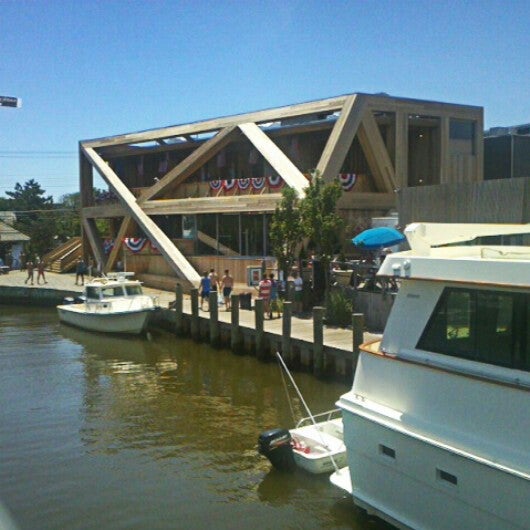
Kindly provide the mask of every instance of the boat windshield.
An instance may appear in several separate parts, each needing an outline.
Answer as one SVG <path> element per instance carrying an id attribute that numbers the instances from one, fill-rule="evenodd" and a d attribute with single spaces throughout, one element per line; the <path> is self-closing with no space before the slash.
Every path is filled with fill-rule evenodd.
<path id="1" fill-rule="evenodd" d="M 142 289 L 140 285 L 129 285 L 125 287 L 126 293 L 126 294 L 130 296 L 135 295 L 141 295 L 142 293 Z"/>
<path id="2" fill-rule="evenodd" d="M 102 292 L 103 298 L 116 297 L 123 296 L 123 290 L 122 286 L 114 286 L 110 287 L 111 286 L 103 288 L 102 287 Z"/>
<path id="3" fill-rule="evenodd" d="M 89 299 L 95 299 L 99 300 L 99 289 L 95 287 L 87 287 L 86 290 L 86 298 Z"/>

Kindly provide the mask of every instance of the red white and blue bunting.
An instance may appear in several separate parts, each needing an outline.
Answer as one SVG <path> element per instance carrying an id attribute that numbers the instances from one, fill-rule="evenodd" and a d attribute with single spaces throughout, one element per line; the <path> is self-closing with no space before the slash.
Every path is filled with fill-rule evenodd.
<path id="1" fill-rule="evenodd" d="M 223 181 L 223 187 L 225 191 L 232 191 L 235 187 L 237 183 L 237 180 L 233 178 L 231 179 L 230 179 Z"/>
<path id="2" fill-rule="evenodd" d="M 137 253 L 141 251 L 145 245 L 148 239 L 144 238 L 124 238 L 123 242 L 124 242 L 125 246 L 134 253 Z"/>
<path id="3" fill-rule="evenodd" d="M 223 185 L 221 180 L 211 180 L 210 183 L 210 188 L 214 191 L 218 191 L 222 188 L 222 184 Z"/>
<path id="4" fill-rule="evenodd" d="M 267 177 L 268 183 L 270 188 L 277 189 L 279 189 L 283 187 L 284 183 L 283 179 L 278 175 L 271 175 Z"/>
<path id="5" fill-rule="evenodd" d="M 247 190 L 250 186 L 250 179 L 248 178 L 242 178 L 238 180 L 238 186 L 240 190 Z"/>
<path id="6" fill-rule="evenodd" d="M 252 187 L 252 188 L 256 190 L 262 190 L 265 184 L 265 177 L 257 177 L 251 179 Z"/>
<path id="7" fill-rule="evenodd" d="M 357 177 L 356 174 L 352 173 L 341 173 L 343 174 L 339 174 L 339 181 L 344 191 L 350 191 L 354 186 L 356 182 Z"/>

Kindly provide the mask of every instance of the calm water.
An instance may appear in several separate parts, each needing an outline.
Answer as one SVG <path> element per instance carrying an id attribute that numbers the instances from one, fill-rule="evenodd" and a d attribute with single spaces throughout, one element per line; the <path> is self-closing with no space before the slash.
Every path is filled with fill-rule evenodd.
<path id="1" fill-rule="evenodd" d="M 255 529 L 371 529 L 386 528 L 382 523 L 367 518 L 324 477 L 318 478 L 300 472 L 289 476 L 277 472 L 256 451 L 257 436 L 262 430 L 294 423 L 278 366 L 212 349 L 162 332 L 154 333 L 152 340 L 114 338 L 87 333 L 59 324 L 54 310 L 0 306 L 0 500 L 8 507 L 19 530 L 74 529 L 212 529 L 250 528 Z M 296 373 L 295 378 L 314 413 L 332 408 L 339 395 L 347 389 L 343 384 L 318 382 L 310 376 Z M 295 408 L 301 415 L 300 404 L 295 401 Z"/>

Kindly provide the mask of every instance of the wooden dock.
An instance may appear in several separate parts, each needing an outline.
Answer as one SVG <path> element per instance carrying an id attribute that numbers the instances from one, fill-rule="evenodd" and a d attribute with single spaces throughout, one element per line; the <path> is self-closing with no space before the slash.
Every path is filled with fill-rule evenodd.
<path id="1" fill-rule="evenodd" d="M 192 290 L 191 295 L 182 295 L 177 288 L 175 307 L 160 312 L 157 316 L 157 323 L 172 330 L 179 336 L 190 336 L 198 341 L 208 342 L 215 346 L 229 347 L 237 354 L 252 354 L 264 361 L 275 359 L 275 352 L 279 350 L 290 368 L 310 371 L 319 376 L 328 376 L 348 379 L 352 376 L 358 353 L 358 345 L 377 338 L 381 335 L 365 332 L 363 314 L 353 314 L 351 328 L 342 328 L 325 325 L 323 321 L 323 308 L 315 307 L 310 315 L 302 317 L 291 315 L 291 302 L 284 302 L 284 312 L 281 318 L 264 318 L 261 299 L 256 299 L 252 310 L 240 309 L 240 295 L 232 295 L 232 305 L 236 310 L 227 311 L 224 305 L 212 304 L 213 311 L 200 311 L 197 290 Z"/>

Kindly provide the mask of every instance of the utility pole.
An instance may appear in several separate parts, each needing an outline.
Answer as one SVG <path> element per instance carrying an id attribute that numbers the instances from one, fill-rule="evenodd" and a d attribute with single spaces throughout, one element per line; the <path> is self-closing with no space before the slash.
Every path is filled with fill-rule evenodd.
<path id="1" fill-rule="evenodd" d="M 0 96 L 0 107 L 9 107 L 20 108 L 22 104 L 22 100 L 21 99 L 17 97 L 5 96 Z"/>

